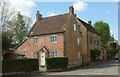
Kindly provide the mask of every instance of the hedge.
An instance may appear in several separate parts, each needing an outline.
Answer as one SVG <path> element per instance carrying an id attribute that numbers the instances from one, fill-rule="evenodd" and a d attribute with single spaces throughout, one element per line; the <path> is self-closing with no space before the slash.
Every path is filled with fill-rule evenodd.
<path id="1" fill-rule="evenodd" d="M 39 70 L 38 59 L 19 59 L 15 60 L 3 60 L 2 63 L 2 70 L 3 74 L 5 72 L 24 72 L 37 71 Z"/>
<path id="2" fill-rule="evenodd" d="M 92 50 L 90 50 L 90 56 L 92 61 L 97 61 L 97 57 L 101 56 L 100 55 L 100 50 L 96 49 Z"/>
<path id="3" fill-rule="evenodd" d="M 68 63 L 68 57 L 50 57 L 46 58 L 46 66 L 47 70 L 60 69 L 65 69 L 63 70 L 67 69 Z"/>

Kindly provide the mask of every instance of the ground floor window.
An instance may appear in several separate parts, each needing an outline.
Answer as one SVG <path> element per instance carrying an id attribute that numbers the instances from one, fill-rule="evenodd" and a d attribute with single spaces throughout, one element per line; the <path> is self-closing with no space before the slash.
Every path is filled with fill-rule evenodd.
<path id="1" fill-rule="evenodd" d="M 38 58 L 38 52 L 36 50 L 34 53 L 34 58 Z"/>
<path id="2" fill-rule="evenodd" d="M 78 53 L 78 58 L 80 58 L 80 50 Z"/>
<path id="3" fill-rule="evenodd" d="M 57 52 L 58 54 L 57 50 L 54 50 L 50 51 L 50 52 L 49 56 L 52 57 L 57 57 Z"/>
<path id="4" fill-rule="evenodd" d="M 26 52 L 23 52 L 21 53 L 25 55 L 24 57 L 28 57 L 26 55 Z"/>

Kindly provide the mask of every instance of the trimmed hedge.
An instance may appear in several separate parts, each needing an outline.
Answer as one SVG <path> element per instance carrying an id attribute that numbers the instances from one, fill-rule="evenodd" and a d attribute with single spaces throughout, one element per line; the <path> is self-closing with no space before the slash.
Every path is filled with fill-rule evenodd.
<path id="1" fill-rule="evenodd" d="M 63 69 L 63 70 L 67 69 L 68 63 L 68 57 L 50 57 L 46 58 L 46 66 L 47 70 L 59 69 Z"/>
<path id="2" fill-rule="evenodd" d="M 38 59 L 19 59 L 15 60 L 3 60 L 2 63 L 2 70 L 3 74 L 5 72 L 24 72 L 37 71 L 39 70 Z"/>

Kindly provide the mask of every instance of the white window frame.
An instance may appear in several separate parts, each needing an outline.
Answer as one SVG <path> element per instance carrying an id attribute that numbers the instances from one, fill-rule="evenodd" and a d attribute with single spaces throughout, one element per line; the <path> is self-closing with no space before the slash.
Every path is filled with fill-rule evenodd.
<path id="1" fill-rule="evenodd" d="M 35 36 L 33 41 L 35 45 L 36 44 L 38 43 L 38 38 L 36 37 Z"/>
<path id="2" fill-rule="evenodd" d="M 77 44 L 80 45 L 80 38 L 77 38 Z"/>
<path id="3" fill-rule="evenodd" d="M 80 50 L 78 53 L 78 57 L 80 60 Z"/>
<path id="4" fill-rule="evenodd" d="M 51 50 L 49 54 L 50 57 L 57 57 L 58 55 L 58 51 L 56 50 Z M 57 52 L 57 54 L 54 53 Z"/>
<path id="5" fill-rule="evenodd" d="M 38 54 L 36 50 L 34 53 L 33 51 L 34 57 L 34 58 L 38 58 Z"/>
<path id="6" fill-rule="evenodd" d="M 76 31 L 76 24 L 74 24 L 74 31 Z"/>
<path id="7" fill-rule="evenodd" d="M 24 57 L 26 57 L 26 53 L 27 52 L 23 52 L 21 53 L 25 55 Z"/>
<path id="8" fill-rule="evenodd" d="M 57 35 L 50 35 L 50 43 L 57 43 Z"/>

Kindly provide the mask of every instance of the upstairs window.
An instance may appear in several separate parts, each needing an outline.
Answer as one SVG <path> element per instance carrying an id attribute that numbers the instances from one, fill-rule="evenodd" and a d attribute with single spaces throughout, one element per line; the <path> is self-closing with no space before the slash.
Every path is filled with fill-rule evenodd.
<path id="1" fill-rule="evenodd" d="M 94 38 L 90 37 L 90 44 L 93 44 L 93 39 Z"/>
<path id="2" fill-rule="evenodd" d="M 50 51 L 50 52 L 49 56 L 52 57 L 57 57 L 57 50 L 54 50 Z"/>
<path id="3" fill-rule="evenodd" d="M 77 42 L 79 46 L 80 43 L 80 39 L 78 37 Z"/>
<path id="4" fill-rule="evenodd" d="M 97 40 L 97 44 L 99 47 L 99 40 Z"/>
<path id="5" fill-rule="evenodd" d="M 38 38 L 36 37 L 34 37 L 34 44 L 37 44 L 38 42 Z"/>
<path id="6" fill-rule="evenodd" d="M 80 24 L 79 26 L 79 30 L 81 30 Z"/>
<path id="7" fill-rule="evenodd" d="M 57 43 L 57 35 L 50 35 L 50 43 Z"/>
<path id="8" fill-rule="evenodd" d="M 74 31 L 76 31 L 76 24 L 74 24 Z"/>

